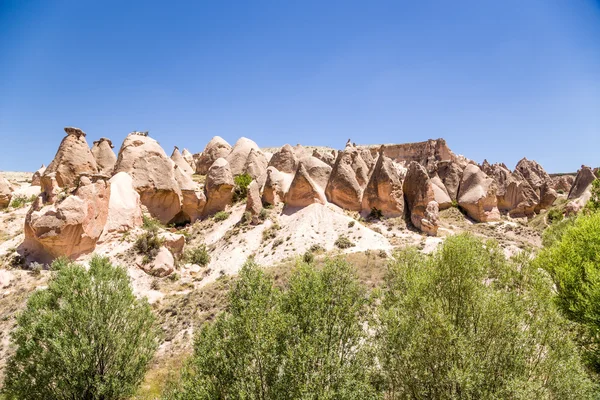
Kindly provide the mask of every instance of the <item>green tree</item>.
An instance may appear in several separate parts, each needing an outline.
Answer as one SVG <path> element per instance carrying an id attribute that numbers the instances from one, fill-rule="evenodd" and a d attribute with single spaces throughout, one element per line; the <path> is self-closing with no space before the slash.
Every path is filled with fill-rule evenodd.
<path id="1" fill-rule="evenodd" d="M 592 397 L 594 388 L 581 364 L 577 349 L 572 340 L 569 325 L 554 306 L 550 280 L 544 272 L 531 265 L 527 253 L 508 262 L 495 242 L 484 243 L 468 234 L 449 237 L 433 256 L 425 256 L 412 248 L 398 253 L 390 265 L 379 316 L 381 324 L 378 331 L 381 370 L 386 386 L 386 399 L 532 399 L 580 399 Z"/>
<path id="2" fill-rule="evenodd" d="M 157 347 L 157 330 L 154 316 L 148 303 L 133 296 L 126 270 L 111 265 L 108 259 L 96 256 L 92 259 L 88 270 L 79 265 L 61 260 L 60 268 L 46 289 L 35 292 L 28 300 L 26 308 L 19 316 L 12 337 L 17 352 L 8 360 L 3 392 L 8 399 L 26 399 L 35 400 L 72 399 L 99 400 L 122 399 L 132 395 L 140 383 Z"/>
<path id="3" fill-rule="evenodd" d="M 546 269 L 550 274 L 557 288 L 558 293 L 557 302 L 560 308 L 568 318 L 583 325 L 583 330 L 578 337 L 578 341 L 584 349 L 584 353 L 589 364 L 596 372 L 600 373 L 600 211 L 589 215 L 580 215 L 570 224 L 563 229 L 561 235 L 539 254 L 535 261 L 537 265 Z"/>
<path id="4" fill-rule="evenodd" d="M 589 213 L 600 212 L 600 177 L 599 177 L 593 181 L 590 188 L 591 196 L 586 205 L 583 212 Z"/>
<path id="5" fill-rule="evenodd" d="M 241 270 L 239 279 L 230 294 L 228 311 L 219 316 L 214 323 L 205 325 L 195 339 L 194 354 L 182 372 L 182 378 L 165 391 L 164 399 L 366 399 L 375 397 L 368 379 L 373 367 L 373 358 L 367 356 L 364 343 L 366 332 L 362 324 L 366 315 L 367 298 L 348 265 L 340 261 L 330 261 L 320 272 L 307 264 L 300 264 L 292 276 L 287 290 L 282 291 L 276 288 L 271 280 L 250 260 Z"/>

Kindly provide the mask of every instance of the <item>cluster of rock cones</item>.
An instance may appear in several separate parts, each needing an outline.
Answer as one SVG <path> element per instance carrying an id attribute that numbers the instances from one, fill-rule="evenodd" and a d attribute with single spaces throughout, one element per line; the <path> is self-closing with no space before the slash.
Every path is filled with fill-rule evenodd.
<path id="1" fill-rule="evenodd" d="M 551 206 L 560 194 L 568 192 L 569 212 L 577 212 L 589 197 L 589 186 L 595 178 L 595 171 L 583 165 L 577 176 L 565 175 L 551 178 L 537 162 L 523 158 L 512 172 L 503 164 L 476 163 L 451 151 L 443 139 L 415 143 L 381 146 L 358 146 L 349 141 L 343 150 L 309 150 L 300 145 L 286 145 L 272 153 L 261 150 L 255 142 L 246 138 L 239 139 L 233 147 L 220 137 L 212 138 L 202 153 L 192 155 L 189 151 L 175 148 L 170 158 L 157 142 L 144 132 L 131 132 L 124 141 L 116 156 L 110 139 L 102 138 L 89 147 L 82 129 L 68 127 L 54 159 L 48 166 L 35 172 L 31 184 L 41 186 L 41 193 L 28 212 L 25 222 L 25 248 L 28 256 L 45 262 L 61 255 L 75 257 L 93 251 L 97 243 L 117 232 L 123 232 L 141 225 L 144 211 L 166 224 L 194 222 L 228 208 L 233 203 L 236 175 L 247 174 L 253 179 L 248 189 L 246 209 L 255 223 L 264 204 L 283 204 L 292 211 L 315 203 L 336 205 L 345 210 L 367 213 L 375 212 L 386 217 L 406 217 L 415 228 L 430 235 L 437 235 L 439 211 L 457 204 L 474 222 L 498 221 L 503 213 L 511 217 L 530 217 Z M 10 203 L 11 186 L 2 178 L 0 182 L 0 208 Z M 206 176 L 203 185 L 193 179 L 193 174 Z"/>

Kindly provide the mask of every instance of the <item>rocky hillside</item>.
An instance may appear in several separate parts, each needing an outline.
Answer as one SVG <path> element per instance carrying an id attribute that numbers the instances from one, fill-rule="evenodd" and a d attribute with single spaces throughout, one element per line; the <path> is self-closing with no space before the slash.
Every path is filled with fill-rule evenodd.
<path id="1" fill-rule="evenodd" d="M 263 149 L 250 139 L 240 138 L 233 146 L 219 137 L 213 137 L 200 154 L 174 148 L 170 158 L 158 142 L 143 132 L 129 133 L 116 155 L 112 141 L 104 137 L 90 146 L 82 129 L 69 127 L 51 163 L 32 174 L 2 173 L 0 185 L 0 372 L 9 350 L 8 333 L 29 292 L 45 285 L 51 260 L 64 256 L 86 263 L 95 252 L 127 267 L 137 294 L 147 297 L 159 313 L 167 338 L 159 353 L 154 373 L 170 363 L 188 346 L 196 323 L 214 316 L 219 307 L 220 291 L 250 256 L 264 266 L 289 267 L 297 256 L 323 257 L 335 253 L 366 260 L 366 270 L 391 255 L 394 248 L 415 244 L 424 252 L 432 251 L 446 236 L 467 230 L 481 236 L 497 238 L 507 254 L 540 244 L 539 227 L 544 226 L 550 209 L 567 214 L 577 213 L 588 199 L 595 171 L 583 165 L 576 175 L 549 176 L 539 163 L 523 158 L 512 171 L 505 164 L 478 163 L 452 152 L 443 138 L 417 143 L 361 146 L 348 141 L 342 150 L 297 145 Z M 378 273 L 364 273 L 368 281 Z"/>

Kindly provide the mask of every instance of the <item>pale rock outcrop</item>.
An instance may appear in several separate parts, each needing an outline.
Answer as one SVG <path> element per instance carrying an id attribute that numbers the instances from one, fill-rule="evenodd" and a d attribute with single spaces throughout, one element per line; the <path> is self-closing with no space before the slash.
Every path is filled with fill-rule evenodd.
<path id="1" fill-rule="evenodd" d="M 222 138 L 218 136 L 214 136 L 209 142 L 202 153 L 201 152 L 196 161 L 196 173 L 203 175 L 207 174 L 210 167 L 218 158 L 226 158 L 231 153 L 232 149 L 231 145 Z"/>
<path id="2" fill-rule="evenodd" d="M 181 212 L 174 217 L 173 222 L 178 223 L 194 222 L 201 217 L 202 213 L 207 201 L 204 192 L 197 183 L 194 182 L 188 174 L 183 172 L 181 168 L 176 165 L 174 169 L 175 178 L 180 188 L 182 197 Z"/>
<path id="3" fill-rule="evenodd" d="M 93 155 L 97 165 L 99 173 L 107 175 L 111 177 L 117 160 L 117 158 L 113 150 L 113 145 L 111 140 L 106 138 L 101 138 L 97 141 L 94 141 L 91 151 Z"/>
<path id="4" fill-rule="evenodd" d="M 325 151 L 322 152 L 315 149 L 312 154 L 312 156 L 324 162 L 328 165 L 332 167 L 336 164 L 335 163 L 337 156 L 333 150 L 331 152 Z"/>
<path id="5" fill-rule="evenodd" d="M 536 208 L 536 213 L 543 209 L 549 209 L 554 203 L 558 196 L 557 192 L 552 188 L 552 181 L 547 179 L 540 188 L 540 201 Z"/>
<path id="6" fill-rule="evenodd" d="M 571 188 L 568 195 L 568 199 L 571 200 L 579 198 L 584 195 L 586 191 L 589 191 L 589 187 L 596 178 L 596 177 L 592 169 L 588 166 L 582 165 L 580 170 L 578 172 Z"/>
<path id="7" fill-rule="evenodd" d="M 204 188 L 207 201 L 202 213 L 203 216 L 211 215 L 219 211 L 225 210 L 227 206 L 232 204 L 232 200 L 234 185 L 233 175 L 229 164 L 225 158 L 218 158 L 211 166 L 208 171 L 205 187 Z"/>
<path id="8" fill-rule="evenodd" d="M 406 202 L 407 211 L 409 214 L 411 222 L 416 228 L 429 235 L 437 236 L 438 223 L 436 210 L 438 209 L 435 200 L 433 185 L 424 166 L 413 160 L 409 165 L 403 184 L 403 190 Z"/>
<path id="9" fill-rule="evenodd" d="M 561 175 L 552 177 L 552 187 L 555 191 L 560 192 L 567 194 L 569 193 L 573 184 L 575 180 L 575 176 L 571 175 Z"/>
<path id="10" fill-rule="evenodd" d="M 404 215 L 403 176 L 400 171 L 388 157 L 383 156 L 381 149 L 379 155 L 368 183 L 364 191 L 362 201 L 362 211 L 369 212 L 374 208 L 380 210 L 385 217 L 396 217 Z"/>
<path id="11" fill-rule="evenodd" d="M 449 196 L 450 196 L 451 200 L 457 200 L 459 189 L 460 183 L 462 179 L 463 171 L 464 167 L 461 167 L 458 163 L 451 161 L 441 161 L 437 163 L 437 173 L 445 187 Z"/>
<path id="12" fill-rule="evenodd" d="M 12 196 L 13 190 L 11 185 L 8 180 L 6 180 L 1 174 L 0 176 L 0 209 L 8 207 L 12 198 Z"/>
<path id="13" fill-rule="evenodd" d="M 183 158 L 188 164 L 194 173 L 195 173 L 196 167 L 196 163 L 195 163 L 193 154 L 186 148 L 184 148 L 181 153 Z"/>
<path id="14" fill-rule="evenodd" d="M 375 166 L 376 160 L 369 149 L 365 148 L 359 148 L 359 152 L 369 171 Z"/>
<path id="15" fill-rule="evenodd" d="M 190 176 L 193 175 L 194 171 L 187 161 L 184 158 L 179 150 L 177 146 L 175 146 L 171 156 L 171 160 L 175 163 L 183 173 Z"/>
<path id="16" fill-rule="evenodd" d="M 133 185 L 133 179 L 127 172 L 120 172 L 109 179 L 110 189 L 110 198 L 108 206 L 108 213 L 103 235 L 113 232 L 124 232 L 142 225 L 142 214 L 140 197 Z"/>
<path id="17" fill-rule="evenodd" d="M 445 186 L 439 176 L 435 175 L 429 179 L 433 185 L 434 197 L 435 200 L 438 204 L 439 210 L 449 209 L 452 205 L 452 200 L 449 195 Z"/>
<path id="18" fill-rule="evenodd" d="M 42 165 L 37 171 L 36 170 L 32 176 L 32 180 L 31 185 L 34 186 L 41 186 L 41 178 L 44 173 L 46 169 L 46 167 L 43 163 Z"/>
<path id="19" fill-rule="evenodd" d="M 287 193 L 294 177 L 294 174 L 290 174 L 281 172 L 272 166 L 268 166 L 266 174 L 266 179 L 263 190 L 263 195 L 262 199 L 266 204 L 277 205 L 285 200 L 285 196 Z"/>
<path id="20" fill-rule="evenodd" d="M 285 173 L 295 173 L 298 165 L 298 159 L 294 150 L 292 146 L 286 143 L 279 151 L 273 154 L 273 156 L 269 162 L 268 166 L 276 168 L 279 171 Z"/>
<path id="21" fill-rule="evenodd" d="M 44 186 L 43 181 L 48 174 L 55 173 L 56 182 L 60 188 L 71 188 L 77 186 L 77 180 L 81 174 L 94 174 L 98 172 L 96 161 L 91 151 L 85 138 L 86 134 L 80 128 L 66 127 L 64 129 L 67 134 L 63 139 L 53 160 L 43 173 L 42 178 L 42 186 Z"/>
<path id="22" fill-rule="evenodd" d="M 82 254 L 92 252 L 105 227 L 108 216 L 111 186 L 103 177 L 82 175 L 79 179 L 79 185 L 73 193 L 60 202 L 44 204 L 42 195 L 35 201 L 27 214 L 24 227 L 25 235 L 24 245 L 27 255 L 41 262 L 49 262 L 60 255 L 75 258 Z"/>
<path id="23" fill-rule="evenodd" d="M 497 206 L 500 211 L 506 212 L 512 217 L 528 217 L 533 215 L 540 202 L 539 196 L 520 172 L 516 170 L 512 172 L 503 164 L 495 164 L 491 165 L 485 161 L 482 166 L 482 170 L 495 181 L 496 187 Z"/>
<path id="24" fill-rule="evenodd" d="M 184 235 L 171 232 L 167 231 L 163 231 L 158 234 L 158 236 L 162 241 L 164 246 L 170 250 L 174 255 L 182 254 L 185 246 L 185 237 Z"/>
<path id="25" fill-rule="evenodd" d="M 229 155 L 225 158 L 229 163 L 232 175 L 235 176 L 242 174 L 246 172 L 246 164 L 249 156 L 252 150 L 260 154 L 260 149 L 256 143 L 248 138 L 242 137 L 235 144 Z"/>
<path id="26" fill-rule="evenodd" d="M 332 170 L 331 177 L 327 185 L 325 193 L 329 201 L 345 209 L 353 211 L 360 211 L 362 207 L 362 197 L 363 191 L 368 182 L 368 177 L 369 169 L 361 156 L 359 151 L 349 140 L 345 149 L 340 153 Z"/>
<path id="27" fill-rule="evenodd" d="M 469 164 L 464 169 L 458 197 L 458 205 L 474 220 L 478 222 L 483 222 L 496 221 L 500 219 L 500 214 L 497 206 L 496 187 L 494 180 L 486 175 L 477 165 Z"/>
<path id="28" fill-rule="evenodd" d="M 285 198 L 286 205 L 294 207 L 304 207 L 310 204 L 316 203 L 325 204 L 327 201 L 324 190 L 330 178 L 332 170 L 330 166 L 319 160 L 311 156 L 300 159 L 298 167 Z"/>
<path id="29" fill-rule="evenodd" d="M 182 194 L 175 176 L 174 163 L 166 154 L 157 141 L 147 136 L 132 132 L 124 141 L 120 149 L 114 173 L 127 172 L 133 179 L 133 184 L 136 190 L 140 195 L 141 202 L 148 210 L 152 216 L 158 219 L 163 223 L 170 223 L 181 210 Z"/>
<path id="30" fill-rule="evenodd" d="M 263 186 L 266 179 L 266 171 L 268 163 L 266 158 L 263 153 L 259 150 L 252 149 L 248 155 L 244 168 L 244 172 L 251 176 L 253 179 L 258 181 L 259 186 Z"/>
<path id="31" fill-rule="evenodd" d="M 173 255 L 170 250 L 166 246 L 161 246 L 157 254 L 154 259 L 147 264 L 143 264 L 139 265 L 147 274 L 157 277 L 165 277 L 169 275 L 174 272 L 175 261 Z"/>
<path id="32" fill-rule="evenodd" d="M 547 182 L 552 180 L 546 172 L 536 161 L 523 158 L 517 164 L 515 169 L 521 173 L 526 180 L 527 180 L 534 190 L 539 191 L 542 186 Z"/>
<path id="33" fill-rule="evenodd" d="M 245 211 L 250 213 L 252 217 L 252 223 L 256 225 L 259 221 L 259 215 L 262 208 L 262 202 L 260 192 L 259 185 L 256 180 L 253 180 L 248 187 L 246 206 Z"/>

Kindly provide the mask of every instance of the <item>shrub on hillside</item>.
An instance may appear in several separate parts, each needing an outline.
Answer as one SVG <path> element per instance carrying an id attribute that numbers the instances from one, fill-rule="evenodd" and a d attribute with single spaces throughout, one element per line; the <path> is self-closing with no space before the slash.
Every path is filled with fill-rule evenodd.
<path id="1" fill-rule="evenodd" d="M 144 263 L 151 261 L 155 258 L 164 242 L 164 240 L 160 237 L 157 229 L 151 228 L 138 236 L 134 244 L 134 248 L 139 255 L 144 255 Z"/>
<path id="2" fill-rule="evenodd" d="M 245 173 L 244 174 L 238 175 L 234 177 L 234 181 L 235 185 L 233 195 L 233 202 L 235 203 L 243 200 L 247 198 L 247 194 L 248 188 L 253 179 L 249 174 Z"/>
<path id="3" fill-rule="evenodd" d="M 206 246 L 207 245 L 202 245 L 195 248 L 186 250 L 184 257 L 185 261 L 189 263 L 195 264 L 199 266 L 205 266 L 209 264 L 211 259 L 210 255 Z"/>
<path id="4" fill-rule="evenodd" d="M 355 246 L 355 245 L 349 238 L 344 235 L 339 235 L 335 242 L 334 243 L 335 246 L 341 249 L 346 249 Z"/>
<path id="5" fill-rule="evenodd" d="M 226 211 L 218 211 L 213 217 L 214 221 L 219 222 L 224 221 L 228 219 L 231 213 Z"/>
<path id="6" fill-rule="evenodd" d="M 17 317 L 17 326 L 12 334 L 12 341 L 16 350 L 7 363 L 3 392 L 10 399 L 98 399 L 115 400 L 131 397 L 141 382 L 158 344 L 157 340 L 158 334 L 153 313 L 146 300 L 138 300 L 133 294 L 127 273 L 124 269 L 112 266 L 107 258 L 93 257 L 88 270 L 74 263 L 62 266 L 46 289 L 36 291 L 31 296 L 24 311 Z"/>

